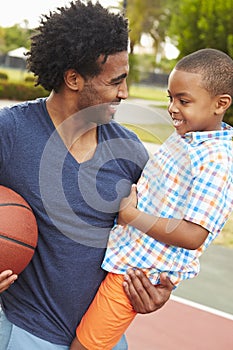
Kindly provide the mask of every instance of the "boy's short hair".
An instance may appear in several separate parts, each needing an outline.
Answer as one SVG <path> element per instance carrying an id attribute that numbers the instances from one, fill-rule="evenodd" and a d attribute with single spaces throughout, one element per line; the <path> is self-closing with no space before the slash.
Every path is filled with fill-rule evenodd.
<path id="1" fill-rule="evenodd" d="M 184 71 L 192 73 L 197 73 L 202 75 L 203 87 L 213 96 L 224 94 L 229 94 L 233 99 L 233 62 L 232 58 L 225 53 L 217 49 L 205 48 L 192 53 L 184 57 L 176 64 L 175 69 Z"/>

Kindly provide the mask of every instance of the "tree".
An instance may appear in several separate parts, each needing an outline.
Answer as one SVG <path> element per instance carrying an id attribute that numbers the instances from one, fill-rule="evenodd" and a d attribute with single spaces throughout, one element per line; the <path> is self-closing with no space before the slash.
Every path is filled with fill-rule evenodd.
<path id="1" fill-rule="evenodd" d="M 22 46 L 28 48 L 29 48 L 29 40 L 32 30 L 26 28 L 22 28 L 20 25 L 16 24 L 10 27 L 4 28 L 0 28 L 0 47 L 1 53 L 6 53 L 9 51 Z"/>
<path id="2" fill-rule="evenodd" d="M 167 10 L 166 5 L 167 1 L 159 0 L 128 0 L 126 10 L 126 16 L 128 17 L 131 31 L 130 32 L 130 53 L 133 53 L 135 45 L 140 43 L 141 38 L 142 34 L 149 34 L 152 38 L 154 42 L 155 54 L 157 54 L 159 50 L 160 44 L 164 41 L 166 29 L 165 21 L 164 21 L 167 15 Z"/>
<path id="3" fill-rule="evenodd" d="M 202 48 L 209 47 L 215 48 L 223 51 L 233 57 L 233 0 L 225 0 L 224 2 L 221 0 L 184 0 L 181 2 L 176 2 L 176 9 L 173 8 L 171 23 L 169 30 L 169 36 L 177 41 L 177 47 L 180 52 L 180 58 L 192 52 Z"/>
<path id="4" fill-rule="evenodd" d="M 130 73 L 128 79 L 128 86 L 130 87 L 131 83 L 140 81 L 140 76 L 142 72 L 142 66 L 145 66 L 145 57 L 143 57 L 143 62 L 134 55 L 134 51 L 135 45 L 140 44 L 142 35 L 147 33 L 153 39 L 154 55 L 154 62 L 157 55 L 162 49 L 161 44 L 165 39 L 167 27 L 167 20 L 169 13 L 167 9 L 167 2 L 172 0 L 129 0 L 125 1 L 121 1 L 120 7 L 123 9 L 126 16 L 129 20 L 130 34 L 129 32 L 130 40 L 130 52 L 129 56 L 130 64 Z"/>

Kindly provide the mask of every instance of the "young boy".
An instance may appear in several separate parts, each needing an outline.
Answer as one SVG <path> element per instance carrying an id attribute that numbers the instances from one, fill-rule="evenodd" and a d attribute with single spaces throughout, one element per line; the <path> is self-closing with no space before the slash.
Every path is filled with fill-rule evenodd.
<path id="1" fill-rule="evenodd" d="M 169 76 L 168 93 L 170 101 L 168 110 L 176 130 L 160 148 L 158 152 L 148 161 L 136 188 L 132 187 L 131 194 L 121 202 L 118 224 L 111 232 L 105 257 L 102 267 L 109 272 L 90 307 L 77 328 L 77 336 L 71 346 L 71 350 L 90 349 L 112 349 L 133 319 L 136 314 L 126 296 L 122 286 L 127 269 L 136 267 L 144 270 L 154 284 L 159 283 L 159 273 L 166 272 L 175 287 L 183 280 L 196 276 L 199 271 L 199 257 L 220 232 L 233 208 L 233 151 L 232 146 L 233 128 L 222 122 L 226 110 L 231 106 L 233 93 L 233 60 L 223 52 L 213 49 L 202 49 L 187 56 L 179 61 Z"/>

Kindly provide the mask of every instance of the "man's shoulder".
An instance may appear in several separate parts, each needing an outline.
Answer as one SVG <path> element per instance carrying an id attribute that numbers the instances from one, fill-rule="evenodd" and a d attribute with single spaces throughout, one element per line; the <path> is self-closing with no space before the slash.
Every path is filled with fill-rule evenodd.
<path id="1" fill-rule="evenodd" d="M 6 107 L 0 109 L 0 117 L 4 116 L 19 116 L 19 114 L 26 113 L 28 110 L 33 111 L 33 109 L 39 108 L 45 104 L 45 100 L 42 98 L 38 98 L 38 99 L 20 102 L 18 102 L 10 106 L 6 106 Z"/>
<path id="2" fill-rule="evenodd" d="M 109 123 L 101 126 L 101 138 L 103 142 L 107 142 L 113 153 L 117 153 L 121 158 L 126 159 L 139 164 L 141 168 L 143 168 L 148 159 L 148 153 L 144 145 L 135 133 L 127 128 L 114 121 L 112 121 Z"/>
<path id="3" fill-rule="evenodd" d="M 140 144 L 141 142 L 137 135 L 133 131 L 113 120 L 109 123 L 104 125 L 102 125 L 104 131 L 112 138 L 117 137 L 121 137 L 134 140 L 139 142 Z"/>

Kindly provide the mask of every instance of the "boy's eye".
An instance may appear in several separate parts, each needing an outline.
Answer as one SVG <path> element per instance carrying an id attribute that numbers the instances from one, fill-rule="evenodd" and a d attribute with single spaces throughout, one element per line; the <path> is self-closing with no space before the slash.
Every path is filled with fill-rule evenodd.
<path id="1" fill-rule="evenodd" d="M 180 102 L 183 106 L 184 105 L 188 103 L 188 101 L 181 99 Z"/>

